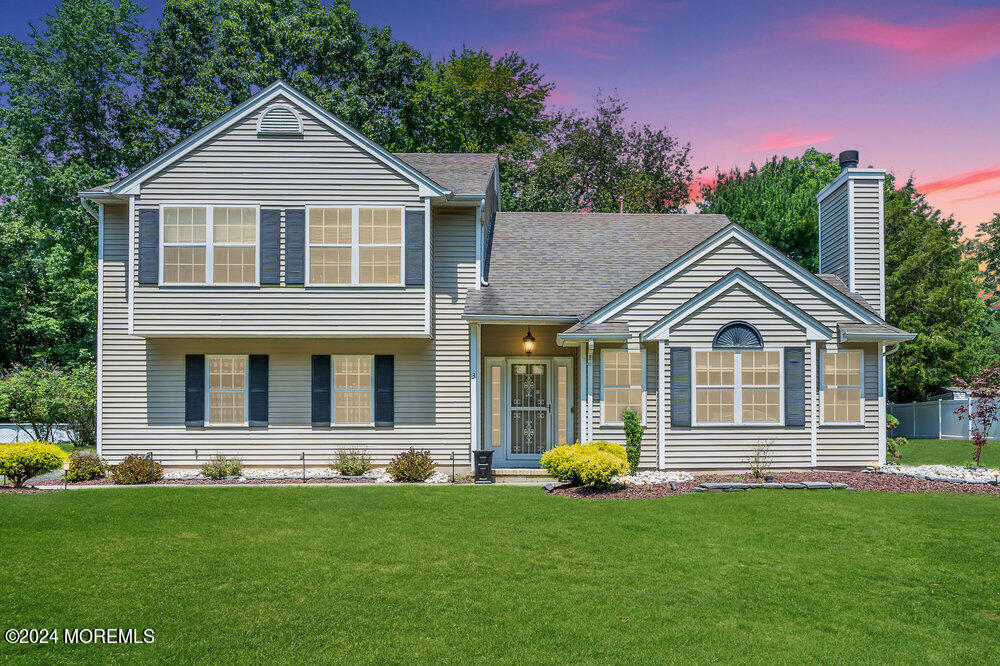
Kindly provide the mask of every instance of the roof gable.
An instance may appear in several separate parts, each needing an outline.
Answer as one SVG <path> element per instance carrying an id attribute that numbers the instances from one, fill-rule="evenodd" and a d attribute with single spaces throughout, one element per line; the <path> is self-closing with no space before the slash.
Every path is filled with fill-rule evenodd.
<path id="1" fill-rule="evenodd" d="M 374 158 L 418 187 L 421 196 L 445 196 L 451 192 L 400 158 L 387 151 L 282 81 L 278 81 L 259 92 L 189 137 L 181 141 L 149 163 L 106 189 L 112 194 L 139 194 L 142 183 L 167 168 L 226 130 L 273 101 L 284 98 L 291 101 L 315 117 L 317 121 L 338 133 L 347 141 Z"/>

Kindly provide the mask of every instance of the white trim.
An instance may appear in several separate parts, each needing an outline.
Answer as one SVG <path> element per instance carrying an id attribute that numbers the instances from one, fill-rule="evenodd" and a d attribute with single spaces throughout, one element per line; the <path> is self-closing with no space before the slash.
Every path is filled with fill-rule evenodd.
<path id="1" fill-rule="evenodd" d="M 856 248 L 855 235 L 855 183 L 854 179 L 848 179 L 847 183 L 848 187 L 848 217 L 847 221 L 848 235 L 848 280 L 847 284 L 850 291 L 855 291 Z"/>
<path id="2" fill-rule="evenodd" d="M 586 386 L 587 404 L 586 408 L 587 420 L 587 426 L 586 431 L 587 437 L 584 443 L 592 441 L 593 437 L 593 386 L 594 382 L 593 371 L 594 339 L 590 339 L 587 345 L 587 379 Z"/>
<path id="3" fill-rule="evenodd" d="M 578 322 L 578 317 L 556 317 L 544 315 L 463 315 L 462 318 L 470 322 L 477 322 L 495 324 L 519 324 L 523 323 L 546 324 L 561 324 L 574 323 Z M 593 338 L 593 335 L 587 335 L 587 339 Z"/>
<path id="4" fill-rule="evenodd" d="M 884 180 L 886 176 L 886 170 L 878 168 L 859 168 L 856 167 L 844 169 L 834 179 L 820 190 L 816 196 L 817 201 L 825 199 L 828 195 L 836 190 L 847 180 L 852 177 L 862 177 L 872 179 Z"/>
<path id="5" fill-rule="evenodd" d="M 553 399 L 553 412 L 555 416 L 553 420 L 553 445 L 559 445 L 558 429 L 560 420 L 564 421 L 566 432 L 566 443 L 571 445 L 574 441 L 574 429 L 573 386 L 574 378 L 572 357 L 551 357 L 553 373 L 552 381 Z M 558 391 L 558 371 L 560 367 L 566 368 L 567 391 L 566 413 L 559 414 Z"/>
<path id="6" fill-rule="evenodd" d="M 495 458 L 497 457 L 496 450 L 500 450 L 504 459 L 506 459 L 506 451 L 505 444 L 507 427 L 505 413 L 505 406 L 507 402 L 506 357 L 485 357 L 483 365 L 483 422 L 482 426 L 483 440 L 483 448 L 494 451 Z M 499 441 L 493 441 L 492 425 L 493 409 L 492 372 L 495 367 L 500 371 L 499 393 Z"/>
<path id="7" fill-rule="evenodd" d="M 126 296 L 128 308 L 128 335 L 134 335 L 134 294 L 136 277 L 135 272 L 135 238 L 137 233 L 135 199 L 135 195 L 130 195 L 128 199 L 128 255 L 126 263 L 127 274 L 125 283 L 126 287 Z"/>
<path id="8" fill-rule="evenodd" d="M 646 413 L 647 409 L 647 361 L 645 348 L 634 350 L 624 347 L 609 347 L 600 349 L 600 388 L 601 392 L 600 399 L 600 426 L 622 426 L 624 421 L 606 421 L 605 402 L 606 387 L 604 375 L 606 366 L 605 357 L 607 353 L 616 352 L 639 353 L 641 357 L 641 363 L 642 375 L 641 380 L 640 421 L 644 427 L 647 423 Z M 611 388 L 635 388 L 631 385 L 612 385 Z"/>
<path id="9" fill-rule="evenodd" d="M 785 398 L 784 347 L 769 347 L 746 349 L 715 348 L 704 346 L 691 346 L 691 359 L 692 427 L 785 427 Z M 733 422 L 700 422 L 697 417 L 697 395 L 699 386 L 697 382 L 697 352 L 730 351 L 734 353 L 734 385 L 704 385 L 701 389 L 732 389 L 734 398 Z M 775 422 L 742 421 L 742 393 L 744 388 L 777 388 L 779 396 L 778 413 L 779 419 Z M 758 385 L 742 383 L 742 352 L 779 352 L 779 385 Z"/>
<path id="10" fill-rule="evenodd" d="M 579 344 L 579 403 L 578 412 L 580 424 L 579 434 L 581 441 L 585 443 L 589 441 L 587 434 L 587 420 L 586 382 L 587 374 L 586 370 L 587 366 L 586 359 L 586 345 L 582 340 Z"/>
<path id="11" fill-rule="evenodd" d="M 652 276 L 585 318 L 581 323 L 602 323 L 632 304 L 728 241 L 734 239 L 742 240 L 758 252 L 761 257 L 766 259 L 776 266 L 784 268 L 788 274 L 815 293 L 822 296 L 829 302 L 839 306 L 843 311 L 856 315 L 859 320 L 868 323 L 882 323 L 876 315 L 860 306 L 846 295 L 832 287 L 790 259 L 738 225 L 730 224 Z"/>
<path id="12" fill-rule="evenodd" d="M 405 205 L 339 204 L 326 205 L 308 204 L 306 208 L 304 234 L 305 246 L 304 287 L 377 287 L 406 288 L 405 263 L 405 225 L 406 209 Z M 360 244 L 360 212 L 362 208 L 382 210 L 400 210 L 400 236 L 399 251 L 400 281 L 395 283 L 360 283 L 360 248 L 365 247 L 397 247 L 397 244 Z M 351 248 L 351 283 L 328 283 L 310 282 L 311 270 L 311 249 L 313 245 L 320 247 Z M 316 243 L 310 243 L 310 224 L 312 209 L 351 209 L 351 244 Z"/>
<path id="13" fill-rule="evenodd" d="M 476 205 L 475 221 L 476 219 L 476 237 L 475 235 L 476 251 L 475 268 L 476 272 L 475 289 L 480 291 L 482 284 L 482 267 L 484 251 L 483 253 L 483 221 L 482 217 L 483 207 L 481 203 Z"/>
<path id="14" fill-rule="evenodd" d="M 104 300 L 104 263 L 105 207 L 103 203 L 98 203 L 98 268 L 97 285 L 98 293 L 97 297 L 96 340 L 96 448 L 98 457 L 102 456 L 103 450 L 103 427 L 102 423 L 103 411 L 103 363 L 104 359 L 103 350 Z"/>
<path id="15" fill-rule="evenodd" d="M 205 354 L 204 391 L 204 426 L 209 427 L 249 427 L 249 354 Z M 242 390 L 244 399 L 244 421 L 240 423 L 212 423 L 210 419 L 210 395 L 211 391 L 233 393 L 238 389 L 210 389 L 210 361 L 214 358 L 244 358 L 244 385 Z"/>
<path id="16" fill-rule="evenodd" d="M 666 417 L 665 413 L 666 405 L 666 374 L 665 370 L 666 348 L 666 340 L 659 340 L 657 343 L 657 402 L 657 469 L 662 469 L 665 455 L 665 427 Z"/>
<path id="17" fill-rule="evenodd" d="M 886 399 L 886 378 L 885 374 L 886 364 L 885 357 L 883 353 L 884 345 L 880 343 L 877 348 L 878 358 L 878 380 L 877 384 L 878 414 L 878 463 L 880 467 L 886 464 L 887 449 L 886 414 L 887 410 Z M 939 425 L 941 422 L 940 412 L 942 408 L 943 401 L 939 401 Z M 861 417 L 864 418 L 863 412 Z M 862 397 L 864 392 L 862 389 Z"/>
<path id="18" fill-rule="evenodd" d="M 424 267 L 425 333 L 429 337 L 432 333 L 432 282 L 433 278 L 432 267 L 432 251 L 431 247 L 432 237 L 431 233 L 432 211 L 430 197 L 424 199 L 425 222 L 424 227 Z M 404 273 L 402 277 L 405 285 L 405 255 L 404 253 L 402 270 Z M 404 220 L 404 245 L 405 243 L 405 218 Z"/>
<path id="19" fill-rule="evenodd" d="M 330 354 L 330 361 L 330 399 L 331 403 L 330 422 L 332 427 L 374 427 L 374 412 L 375 406 L 374 402 L 375 392 L 374 372 L 375 366 L 373 354 Z M 350 392 L 359 393 L 364 389 L 336 389 L 336 362 L 338 358 L 344 359 L 357 358 L 369 358 L 369 386 L 368 391 L 370 399 L 369 413 L 370 421 L 366 423 L 336 423 L 336 392 Z"/>
<path id="20" fill-rule="evenodd" d="M 747 274 L 742 269 L 736 268 L 712 285 L 693 297 L 642 332 L 640 339 L 644 341 L 653 340 L 669 340 L 671 327 L 675 322 L 682 321 L 687 317 L 696 313 L 702 308 L 725 296 L 731 287 L 739 285 L 775 308 L 781 313 L 805 329 L 808 340 L 827 340 L 833 337 L 833 331 Z"/>
<path id="21" fill-rule="evenodd" d="M 469 386 L 470 398 L 470 460 L 472 456 L 471 452 L 479 448 L 480 431 L 479 418 L 481 406 L 479 381 L 480 367 L 480 324 L 469 324 L 469 350 L 470 382 Z"/>
<path id="22" fill-rule="evenodd" d="M 301 116 L 291 105 L 282 102 L 278 102 L 270 105 L 263 110 L 259 115 L 256 127 L 256 132 L 258 135 L 271 136 L 300 136 L 304 133 L 303 122 Z M 290 112 L 294 117 L 297 123 L 297 131 L 289 132 L 262 131 L 262 125 L 265 117 L 273 111 L 279 109 L 284 109 Z"/>
<path id="23" fill-rule="evenodd" d="M 109 188 L 111 194 L 138 194 L 141 183 L 155 175 L 219 134 L 254 111 L 265 106 L 279 96 L 284 96 L 313 115 L 318 121 L 337 132 L 356 147 L 366 152 L 417 186 L 421 196 L 447 196 L 450 192 L 332 115 L 284 82 L 279 80 L 256 94 L 128 176 Z"/>
<path id="24" fill-rule="evenodd" d="M 187 286 L 206 287 L 237 287 L 260 286 L 260 245 L 261 241 L 260 204 L 251 202 L 222 204 L 198 202 L 191 203 L 187 202 L 177 203 L 159 203 L 157 207 L 158 219 L 158 264 L 157 287 L 183 287 Z M 216 246 L 223 247 L 252 247 L 246 243 L 214 243 L 214 213 L 216 208 L 253 208 L 255 212 L 255 239 L 253 245 L 254 281 L 243 283 L 215 283 L 214 278 L 214 255 Z M 165 247 L 205 247 L 205 282 L 172 282 L 168 283 L 164 281 Z M 165 243 L 165 211 L 174 208 L 205 208 L 205 242 L 189 242 Z"/>
<path id="25" fill-rule="evenodd" d="M 819 359 L 817 341 L 810 341 L 810 368 L 811 372 L 810 391 L 810 463 L 813 468 L 818 467 L 818 423 L 819 419 L 818 404 L 818 385 L 821 380 L 819 373 Z"/>
<path id="26" fill-rule="evenodd" d="M 826 272 L 824 269 L 823 250 L 824 245 L 823 240 L 823 236 L 824 218 L 822 209 L 823 207 L 823 201 L 817 201 L 818 219 L 818 269 L 818 273 L 822 274 Z"/>
<path id="27" fill-rule="evenodd" d="M 879 314 L 884 320 L 886 307 L 885 280 L 885 246 L 884 223 L 884 189 L 881 180 L 878 185 L 878 202 L 879 210 L 878 214 L 879 220 L 879 265 L 878 269 L 880 302 L 879 305 Z"/>
<path id="28" fill-rule="evenodd" d="M 820 389 L 820 426 L 865 426 L 865 411 L 865 355 L 863 349 L 837 349 L 835 350 L 824 350 L 820 353 L 819 360 L 819 373 L 818 381 Z M 825 385 L 823 377 L 823 372 L 822 361 L 823 355 L 829 353 L 855 353 L 860 355 L 860 420 L 856 422 L 832 422 L 826 421 L 824 416 L 825 398 Z M 837 387 L 838 388 L 854 388 L 853 386 Z"/>

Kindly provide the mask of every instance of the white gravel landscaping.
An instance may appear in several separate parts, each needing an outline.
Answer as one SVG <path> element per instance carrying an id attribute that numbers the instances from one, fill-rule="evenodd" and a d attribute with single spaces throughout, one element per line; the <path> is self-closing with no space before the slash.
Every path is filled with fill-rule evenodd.
<path id="1" fill-rule="evenodd" d="M 930 478 L 960 479 L 964 481 L 981 482 L 995 481 L 1000 472 L 996 469 L 968 469 L 964 466 L 950 465 L 925 465 L 911 466 L 890 464 L 883 467 L 878 470 L 883 473 Z"/>
<path id="2" fill-rule="evenodd" d="M 634 474 L 618 477 L 616 477 L 616 481 L 621 484 L 635 486 L 654 485 L 672 482 L 679 482 L 688 481 L 694 479 L 693 475 L 688 472 L 682 471 L 660 471 L 646 470 L 644 471 L 638 471 Z"/>

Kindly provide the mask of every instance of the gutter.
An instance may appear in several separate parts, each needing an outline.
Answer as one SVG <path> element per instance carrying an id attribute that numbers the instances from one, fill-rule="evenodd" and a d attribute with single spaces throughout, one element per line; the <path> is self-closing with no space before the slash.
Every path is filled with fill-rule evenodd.
<path id="1" fill-rule="evenodd" d="M 94 209 L 85 197 L 81 195 L 79 198 L 81 204 L 85 211 L 92 216 L 95 220 L 99 220 L 98 212 Z"/>

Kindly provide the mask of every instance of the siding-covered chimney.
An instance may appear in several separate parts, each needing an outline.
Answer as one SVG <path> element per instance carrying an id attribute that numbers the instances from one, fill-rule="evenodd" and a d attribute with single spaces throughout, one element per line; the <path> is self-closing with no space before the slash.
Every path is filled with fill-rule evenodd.
<path id="1" fill-rule="evenodd" d="M 839 154 L 841 173 L 817 195 L 819 210 L 819 272 L 835 274 L 843 280 L 851 290 L 860 293 L 884 318 L 885 308 L 884 283 L 884 223 L 883 182 L 886 174 L 883 169 L 858 168 L 859 158 L 858 151 L 848 150 Z"/>

